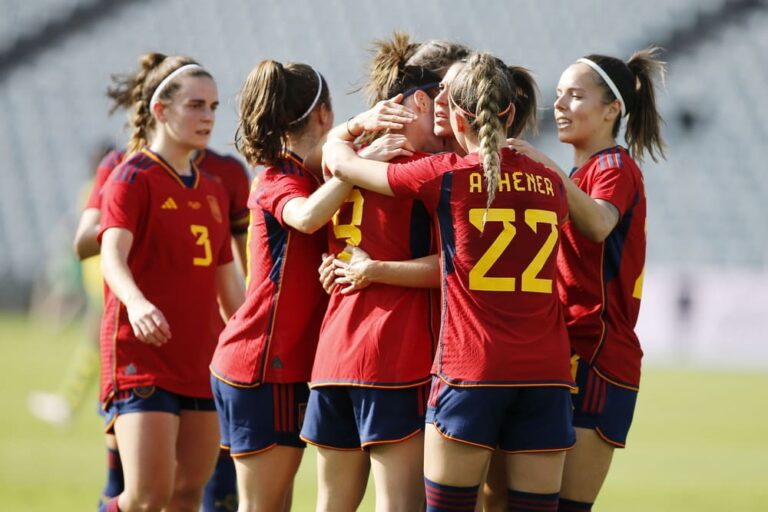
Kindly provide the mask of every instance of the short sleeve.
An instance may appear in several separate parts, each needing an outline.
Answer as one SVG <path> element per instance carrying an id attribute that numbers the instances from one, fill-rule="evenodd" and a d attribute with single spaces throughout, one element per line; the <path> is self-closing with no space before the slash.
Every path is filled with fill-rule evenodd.
<path id="1" fill-rule="evenodd" d="M 421 200 L 429 210 L 433 210 L 437 207 L 440 197 L 442 175 L 448 171 L 457 167 L 457 158 L 455 154 L 452 153 L 423 158 L 403 163 L 391 163 L 387 169 L 388 182 L 395 196 L 403 196 Z"/>
<path id="2" fill-rule="evenodd" d="M 310 178 L 297 172 L 283 174 L 268 169 L 261 177 L 260 185 L 256 192 L 258 205 L 277 219 L 280 224 L 285 227 L 283 216 L 283 210 L 288 201 L 300 197 L 307 198 L 315 191 L 316 185 Z"/>
<path id="3" fill-rule="evenodd" d="M 107 181 L 102 189 L 101 209 L 102 213 L 98 237 L 99 243 L 104 233 L 108 228 L 118 227 L 126 229 L 136 235 L 144 214 L 148 209 L 148 195 L 145 181 L 139 172 L 128 169 L 127 172 L 114 173 L 111 178 Z"/>
<path id="4" fill-rule="evenodd" d="M 600 169 L 594 166 L 587 175 L 580 181 L 579 186 L 583 189 L 594 199 L 600 199 L 609 202 L 615 206 L 622 215 L 630 208 L 634 201 L 634 197 L 636 193 L 636 188 L 632 174 L 628 170 L 621 167 L 613 167 Z"/>
<path id="5" fill-rule="evenodd" d="M 115 150 L 105 155 L 98 165 L 90 193 L 83 209 L 100 209 L 101 203 L 102 190 L 108 179 L 113 169 L 119 165 L 122 159 L 123 153 L 119 151 Z"/>

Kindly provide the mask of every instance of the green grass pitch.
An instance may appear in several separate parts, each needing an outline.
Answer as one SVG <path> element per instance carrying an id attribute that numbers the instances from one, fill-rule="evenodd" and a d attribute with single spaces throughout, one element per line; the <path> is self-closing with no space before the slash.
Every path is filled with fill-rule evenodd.
<path id="1" fill-rule="evenodd" d="M 663 369 L 650 369 L 645 372 L 634 424 L 626 450 L 617 450 L 612 470 L 594 510 L 627 512 L 668 511 L 768 511 L 768 373 L 745 373 Z M 0 404 L 0 510 L 33 512 L 55 510 L 59 512 L 95 510 L 104 472 L 105 458 L 101 433 L 101 423 L 95 412 L 96 391 L 94 386 L 87 404 L 69 428 L 56 428 L 34 420 L 26 410 L 27 394 L 34 389 L 52 389 L 65 370 L 68 357 L 78 342 L 82 332 L 77 328 L 55 333 L 40 323 L 28 323 L 22 316 L 0 315 Z M 295 486 L 294 511 L 314 511 L 315 488 L 314 453 L 308 450 Z M 373 487 L 371 483 L 361 510 L 373 511 Z"/>

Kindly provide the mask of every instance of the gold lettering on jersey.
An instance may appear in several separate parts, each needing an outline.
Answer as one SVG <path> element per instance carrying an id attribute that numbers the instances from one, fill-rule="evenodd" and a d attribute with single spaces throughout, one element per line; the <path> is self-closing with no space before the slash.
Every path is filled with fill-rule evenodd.
<path id="1" fill-rule="evenodd" d="M 483 179 L 481 174 L 476 172 L 470 173 L 470 180 L 469 193 L 478 193 L 483 191 L 482 183 L 482 179 Z"/>
<path id="2" fill-rule="evenodd" d="M 219 205 L 218 201 L 215 196 L 211 195 L 207 195 L 206 198 L 213 217 L 216 222 L 221 223 L 223 220 L 222 214 Z"/>
<path id="3" fill-rule="evenodd" d="M 549 196 L 554 196 L 554 187 L 550 178 L 536 174 L 520 171 L 502 172 L 499 177 L 498 184 L 498 192 L 509 192 L 513 191 L 522 192 L 533 192 Z M 472 172 L 469 177 L 469 193 L 481 193 L 485 191 L 482 184 L 483 178 L 483 174 L 476 172 Z"/>
<path id="4" fill-rule="evenodd" d="M 188 206 L 193 209 L 196 210 L 200 209 L 202 205 L 201 204 L 199 201 L 188 201 Z"/>
<path id="5" fill-rule="evenodd" d="M 510 178 L 509 173 L 502 173 L 499 178 L 498 183 L 498 188 L 499 192 L 510 192 L 511 190 Z"/>

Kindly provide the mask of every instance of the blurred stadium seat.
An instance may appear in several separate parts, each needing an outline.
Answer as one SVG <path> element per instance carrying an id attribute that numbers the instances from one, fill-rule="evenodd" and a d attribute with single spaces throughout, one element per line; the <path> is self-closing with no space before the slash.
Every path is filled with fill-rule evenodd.
<path id="1" fill-rule="evenodd" d="M 648 0 L 644 2 L 504 0 L 491 0 L 479 4 L 456 0 L 386 0 L 359 1 L 333 0 L 190 2 L 178 0 L 131 3 L 117 13 L 74 33 L 12 69 L 0 70 L 0 154 L 4 155 L 0 175 L 0 280 L 30 282 L 40 273 L 48 254 L 62 248 L 51 230 L 74 230 L 79 189 L 92 170 L 88 169 L 90 152 L 108 135 L 120 146 L 124 141 L 123 114 L 107 118 L 109 105 L 104 94 L 111 73 L 132 71 L 140 54 L 149 50 L 193 55 L 216 76 L 222 104 L 211 146 L 232 153 L 238 87 L 250 68 L 263 58 L 306 61 L 325 74 L 331 85 L 337 120 L 344 120 L 364 106 L 361 94 L 348 95 L 363 79 L 370 41 L 405 29 L 420 40 L 432 38 L 458 39 L 479 50 L 490 50 L 511 63 L 523 65 L 535 71 L 541 88 L 542 118 L 550 118 L 554 87 L 562 69 L 580 55 L 597 52 L 626 57 L 634 50 L 665 39 L 677 28 L 695 26 L 701 14 L 721 12 L 729 4 L 724 0 Z M 717 31 L 683 54 L 674 54 L 665 92 L 660 95 L 670 153 L 667 161 L 644 163 L 649 200 L 649 261 L 674 264 L 716 264 L 763 267 L 768 263 L 768 231 L 760 224 L 768 215 L 768 182 L 761 176 L 768 156 L 768 129 L 763 118 L 768 109 L 768 98 L 763 89 L 768 80 L 768 11 L 755 8 L 746 21 Z M 69 10 L 86 0 L 0 0 L 0 49 Z M 570 151 L 556 141 L 550 125 L 536 142 L 566 168 L 570 167 Z"/>

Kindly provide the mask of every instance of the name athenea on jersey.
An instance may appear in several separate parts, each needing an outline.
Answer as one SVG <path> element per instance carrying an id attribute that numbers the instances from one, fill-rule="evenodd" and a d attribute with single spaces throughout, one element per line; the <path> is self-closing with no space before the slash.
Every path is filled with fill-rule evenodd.
<path id="1" fill-rule="evenodd" d="M 554 196 L 554 187 L 552 182 L 548 177 L 537 174 L 529 173 L 521 171 L 514 171 L 512 172 L 501 172 L 498 181 L 498 192 L 509 192 L 513 191 L 524 192 L 533 192 L 543 194 L 549 196 Z M 469 175 L 469 193 L 485 193 L 485 187 L 483 183 L 483 174 L 479 172 L 474 172 Z"/>

